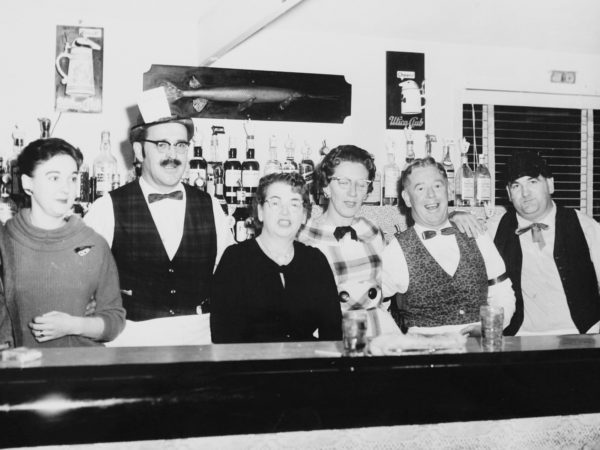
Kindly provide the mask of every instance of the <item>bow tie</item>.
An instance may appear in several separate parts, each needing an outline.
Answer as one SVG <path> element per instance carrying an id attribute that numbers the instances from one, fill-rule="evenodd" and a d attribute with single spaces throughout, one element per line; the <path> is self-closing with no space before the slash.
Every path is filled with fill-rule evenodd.
<path id="1" fill-rule="evenodd" d="M 548 225 L 541 223 L 533 223 L 526 227 L 520 228 L 515 231 L 515 234 L 519 236 L 525 233 L 530 230 L 532 231 L 532 238 L 533 242 L 537 242 L 541 250 L 545 245 L 545 241 L 542 234 L 542 230 L 546 230 L 550 227 Z"/>
<path id="2" fill-rule="evenodd" d="M 422 236 L 424 240 L 430 239 L 434 237 L 438 234 L 438 231 L 434 230 L 426 230 L 422 232 Z M 447 228 L 440 229 L 439 234 L 444 235 L 452 235 L 457 233 L 457 230 L 453 227 L 447 227 Z"/>
<path id="3" fill-rule="evenodd" d="M 341 227 L 336 227 L 333 234 L 335 238 L 339 241 L 340 240 L 344 237 L 346 233 L 350 233 L 350 236 L 352 240 L 357 240 L 357 235 L 356 231 L 353 227 L 349 226 L 339 226 Z"/>
<path id="4" fill-rule="evenodd" d="M 169 193 L 168 194 L 164 194 L 152 193 L 148 195 L 148 202 L 151 203 L 165 199 L 183 200 L 183 193 L 181 190 L 177 190 Z"/>

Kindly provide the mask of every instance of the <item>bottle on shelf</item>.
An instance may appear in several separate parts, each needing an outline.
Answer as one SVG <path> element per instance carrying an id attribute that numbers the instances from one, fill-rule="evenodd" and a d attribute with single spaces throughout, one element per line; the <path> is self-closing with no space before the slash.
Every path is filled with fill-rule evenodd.
<path id="1" fill-rule="evenodd" d="M 301 152 L 302 154 L 302 158 L 298 168 L 300 174 L 304 179 L 308 187 L 308 191 L 311 192 L 312 188 L 313 179 L 313 175 L 315 166 L 313 161 L 311 157 L 311 149 L 308 143 L 305 141 L 304 145 Z"/>
<path id="2" fill-rule="evenodd" d="M 20 172 L 17 161 L 17 160 L 24 147 L 24 133 L 16 124 L 12 134 L 13 142 L 12 153 L 9 163 L 8 161 L 9 170 L 6 171 L 9 173 L 9 180 L 6 180 L 8 193 L 14 195 L 21 195 Z"/>
<path id="3" fill-rule="evenodd" d="M 193 186 L 203 191 L 207 191 L 207 163 L 203 156 L 202 137 L 197 125 L 195 125 L 195 131 L 193 141 L 193 155 L 188 164 L 188 181 L 189 185 Z"/>
<path id="4" fill-rule="evenodd" d="M 103 196 L 112 190 L 113 186 L 113 175 L 117 173 L 117 163 L 116 158 L 112 155 L 111 150 L 110 132 L 105 130 L 101 134 L 100 152 L 93 161 L 93 172 L 96 184 L 95 191 L 96 198 Z"/>
<path id="5" fill-rule="evenodd" d="M 253 124 L 249 120 L 243 125 L 246 132 L 246 158 L 241 165 L 241 176 L 242 192 L 244 192 L 244 196 L 243 203 L 247 205 L 251 205 L 253 200 L 256 196 L 260 177 L 260 164 L 255 158 L 254 131 Z"/>
<path id="6" fill-rule="evenodd" d="M 468 164 L 467 152 L 470 145 L 464 137 L 461 142 L 461 166 L 456 176 L 456 181 L 455 185 L 456 189 L 455 196 L 455 206 L 460 207 L 471 207 L 474 203 L 474 192 L 475 188 L 474 183 L 474 174 Z"/>
<path id="7" fill-rule="evenodd" d="M 426 140 L 425 145 L 426 153 L 426 157 L 430 157 L 433 158 L 432 149 L 433 151 L 433 143 L 438 141 L 435 135 L 426 134 L 425 137 Z"/>
<path id="8" fill-rule="evenodd" d="M 402 171 L 413 161 L 415 160 L 414 144 L 413 137 L 413 133 L 412 129 L 409 124 L 404 131 L 406 143 L 406 152 L 405 163 Z"/>
<path id="9" fill-rule="evenodd" d="M 38 121 L 40 125 L 40 139 L 46 139 L 51 137 L 50 129 L 51 127 L 51 120 L 47 118 L 38 118 Z"/>
<path id="10" fill-rule="evenodd" d="M 223 165 L 224 173 L 224 185 L 225 199 L 227 204 L 238 204 L 238 195 L 241 185 L 241 164 L 237 157 L 237 146 L 235 138 L 230 138 L 229 156 Z"/>
<path id="11" fill-rule="evenodd" d="M 483 153 L 478 157 L 479 163 L 474 171 L 475 187 L 475 206 L 485 206 L 492 203 L 492 195 L 491 176 L 486 164 L 486 157 Z"/>
<path id="12" fill-rule="evenodd" d="M 278 145 L 276 136 L 272 135 L 269 141 L 269 158 L 265 165 L 264 175 L 268 175 L 272 173 L 277 173 L 282 171 L 282 167 L 280 163 L 277 158 L 277 149 Z"/>
<path id="13" fill-rule="evenodd" d="M 220 162 L 216 162 L 213 166 L 214 186 L 214 196 L 225 210 L 226 208 L 226 201 L 224 193 L 224 171 L 223 166 Z"/>
<path id="14" fill-rule="evenodd" d="M 381 172 L 377 171 L 374 178 L 372 185 L 373 189 L 368 194 L 363 204 L 371 205 L 375 205 L 377 206 L 381 205 L 381 192 L 382 188 L 381 183 Z"/>
<path id="15" fill-rule="evenodd" d="M 451 159 L 450 149 L 453 147 L 453 139 L 445 139 L 444 141 L 443 150 L 444 154 L 442 164 L 445 170 L 447 175 L 448 187 L 448 206 L 454 206 L 455 200 L 455 173 L 454 166 Z"/>
<path id="16" fill-rule="evenodd" d="M 391 151 L 387 153 L 387 162 L 383 170 L 383 184 L 382 205 L 397 205 L 398 203 L 397 182 L 400 175 L 400 170 L 395 161 L 395 154 Z"/>
<path id="17" fill-rule="evenodd" d="M 250 212 L 249 208 L 243 207 L 238 206 L 233 213 L 232 216 L 234 220 L 232 223 L 234 224 L 233 229 L 234 237 L 237 242 L 241 242 L 250 238 L 249 235 L 248 223 L 250 218 Z"/>
<path id="18" fill-rule="evenodd" d="M 208 159 L 207 163 L 206 186 L 206 192 L 217 199 L 216 189 L 217 188 L 215 170 L 220 164 L 222 170 L 222 167 L 219 156 L 219 134 L 225 134 L 224 126 L 212 126 L 211 128 L 212 132 L 210 140 Z"/>
<path id="19" fill-rule="evenodd" d="M 77 181 L 77 192 L 75 201 L 78 202 L 85 203 L 90 202 L 90 185 L 89 168 L 86 162 L 82 162 L 81 166 L 78 172 Z"/>
<path id="20" fill-rule="evenodd" d="M 295 145 L 290 135 L 288 133 L 288 137 L 284 145 L 286 154 L 286 158 L 282 165 L 282 172 L 287 173 L 299 173 L 298 165 L 295 161 Z"/>

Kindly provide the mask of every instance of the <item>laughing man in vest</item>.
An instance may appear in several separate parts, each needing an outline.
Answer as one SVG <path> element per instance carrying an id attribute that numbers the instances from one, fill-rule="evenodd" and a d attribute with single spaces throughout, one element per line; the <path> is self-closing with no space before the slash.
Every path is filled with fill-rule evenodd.
<path id="1" fill-rule="evenodd" d="M 555 204 L 551 197 L 554 191 L 554 182 L 552 174 L 544 159 L 532 152 L 518 152 L 509 160 L 505 177 L 509 199 L 514 206 L 501 219 L 495 235 L 495 243 L 504 260 L 516 294 L 516 310 L 510 325 L 504 333 L 521 335 L 541 334 L 599 333 L 600 299 L 598 281 L 600 277 L 600 224 L 579 211 L 562 207 Z"/>
<path id="2" fill-rule="evenodd" d="M 111 345 L 118 346 L 211 344 L 207 303 L 213 272 L 224 249 L 234 242 L 226 217 L 218 202 L 208 194 L 182 183 L 181 179 L 188 162 L 188 147 L 194 131 L 193 120 L 170 115 L 170 110 L 155 113 L 149 120 L 148 106 L 141 102 L 154 102 L 153 96 L 149 95 L 138 104 L 145 120 L 131 129 L 130 138 L 136 158 L 142 162 L 142 174 L 139 179 L 115 190 L 97 200 L 85 216 L 86 222 L 106 239 L 111 246 L 118 267 L 124 307 L 127 313 L 127 324 L 123 333 Z"/>
<path id="3" fill-rule="evenodd" d="M 431 157 L 415 160 L 405 168 L 398 185 L 400 193 L 415 223 L 405 231 L 397 234 L 383 252 L 383 296 L 390 297 L 398 293 L 391 309 L 401 328 L 413 327 L 414 332 L 426 327 L 428 332 L 460 331 L 465 334 L 478 335 L 480 331 L 479 307 L 487 303 L 504 308 L 505 326 L 509 323 L 515 309 L 515 297 L 502 260 L 490 237 L 484 234 L 475 239 L 453 228 L 448 218 L 448 181 L 444 168 Z"/>

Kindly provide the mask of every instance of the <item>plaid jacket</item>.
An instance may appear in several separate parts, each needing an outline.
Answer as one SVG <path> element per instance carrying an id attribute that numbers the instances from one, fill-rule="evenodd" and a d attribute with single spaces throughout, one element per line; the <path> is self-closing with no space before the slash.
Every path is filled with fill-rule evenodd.
<path id="1" fill-rule="evenodd" d="M 352 297 L 353 292 L 357 292 L 356 286 L 366 283 L 376 287 L 380 292 L 382 263 L 381 255 L 385 246 L 384 235 L 380 228 L 368 220 L 359 216 L 352 225 L 357 234 L 357 241 L 352 240 L 348 234 L 339 241 L 333 235 L 335 227 L 331 225 L 320 223 L 319 219 L 309 221 L 299 232 L 298 240 L 319 249 L 325 254 L 333 272 L 339 292 L 348 291 Z M 342 309 L 345 310 L 355 306 L 358 301 L 361 307 L 368 308 L 378 306 L 381 300 L 381 296 L 377 294 L 376 298 L 360 298 L 356 295 L 342 304 Z"/>

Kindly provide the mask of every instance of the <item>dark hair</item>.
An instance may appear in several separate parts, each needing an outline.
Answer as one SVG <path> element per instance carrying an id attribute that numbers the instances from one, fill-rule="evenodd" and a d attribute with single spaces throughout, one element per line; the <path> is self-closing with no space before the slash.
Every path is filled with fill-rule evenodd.
<path id="1" fill-rule="evenodd" d="M 20 173 L 31 177 L 36 167 L 40 164 L 58 155 L 66 155 L 71 157 L 75 160 L 78 171 L 83 161 L 83 156 L 80 150 L 62 139 L 58 138 L 45 138 L 36 140 L 28 144 L 19 155 L 17 161 Z"/>
<path id="2" fill-rule="evenodd" d="M 415 169 L 420 168 L 432 167 L 436 168 L 447 182 L 447 174 L 442 164 L 436 161 L 431 157 L 426 157 L 424 158 L 419 158 L 414 160 L 405 167 L 397 183 L 398 206 L 401 213 L 405 216 L 407 225 L 410 226 L 414 225 L 414 221 L 410 212 L 410 208 L 405 202 L 402 196 L 403 189 L 408 185 L 409 177 Z"/>
<path id="3" fill-rule="evenodd" d="M 368 180 L 373 181 L 376 174 L 376 168 L 373 155 L 361 148 L 353 145 L 341 145 L 334 148 L 325 156 L 315 169 L 313 184 L 313 196 L 317 204 L 324 187 L 329 184 L 337 166 L 343 162 L 354 162 L 362 164 L 368 170 Z M 372 182 L 368 189 L 368 193 L 372 191 L 373 187 Z"/>
<path id="4" fill-rule="evenodd" d="M 541 175 L 545 178 L 552 178 L 553 176 L 551 171 L 543 158 L 537 153 L 530 151 L 516 151 L 509 159 L 505 167 L 504 179 L 507 185 L 524 176 L 535 178 Z"/>
<path id="5" fill-rule="evenodd" d="M 287 173 L 279 172 L 263 176 L 260 180 L 259 183 L 256 196 L 253 202 L 252 213 L 256 230 L 256 235 L 259 235 L 262 229 L 262 223 L 258 217 L 258 206 L 265 203 L 268 188 L 275 183 L 282 183 L 291 186 L 292 191 L 301 195 L 304 208 L 308 218 L 310 217 L 311 209 L 308 187 L 303 177 L 297 173 Z"/>

